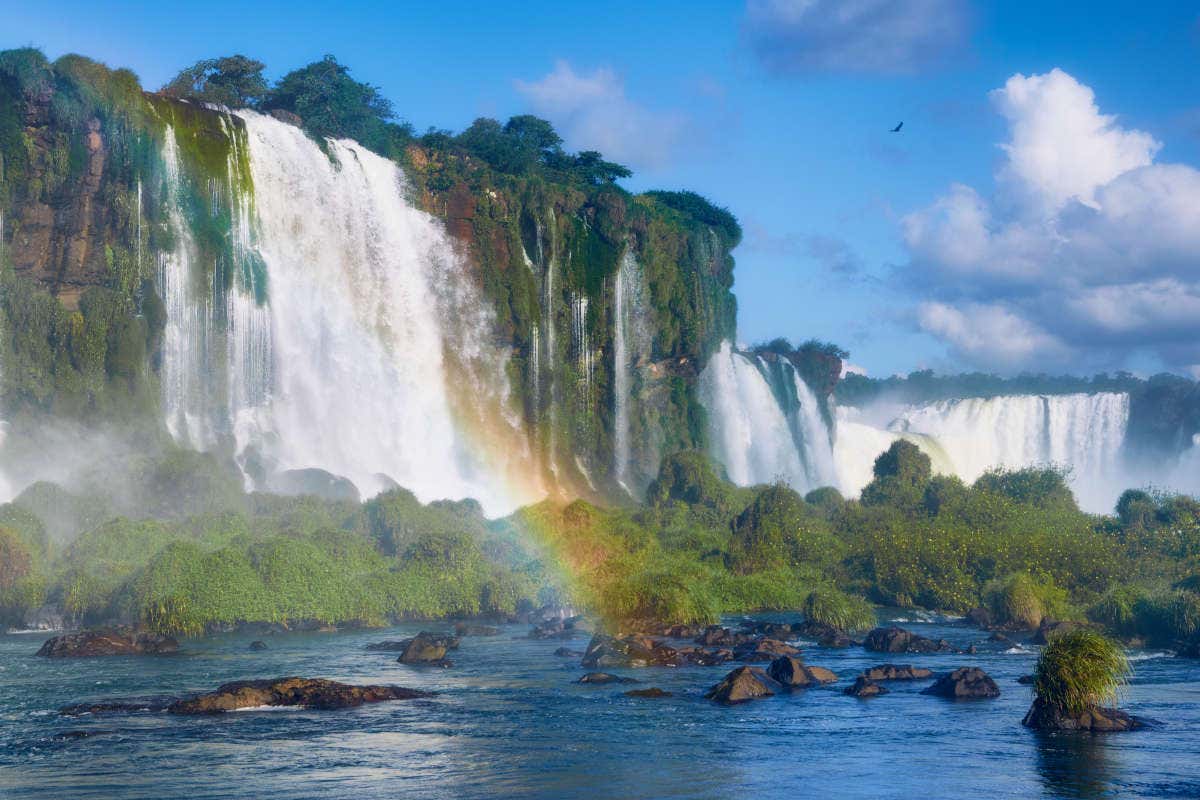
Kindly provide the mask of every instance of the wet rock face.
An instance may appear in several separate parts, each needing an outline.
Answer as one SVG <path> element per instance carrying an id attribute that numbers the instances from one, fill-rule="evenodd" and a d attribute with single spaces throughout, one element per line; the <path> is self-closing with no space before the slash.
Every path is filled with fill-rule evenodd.
<path id="1" fill-rule="evenodd" d="M 866 670 L 861 674 L 865 678 L 874 682 L 905 680 L 917 680 L 930 678 L 934 675 L 930 669 L 918 668 L 908 665 L 883 664 Z"/>
<path id="2" fill-rule="evenodd" d="M 931 640 L 898 627 L 893 626 L 873 629 L 867 636 L 863 645 L 865 649 L 877 652 L 902 653 L 922 653 L 949 652 L 954 649 L 944 640 Z"/>
<path id="3" fill-rule="evenodd" d="M 889 693 L 889 690 L 864 676 L 860 675 L 856 679 L 854 684 L 844 689 L 844 694 L 862 698 L 874 697 Z"/>
<path id="4" fill-rule="evenodd" d="M 1000 696 L 1000 690 L 995 681 L 982 670 L 976 667 L 963 667 L 938 677 L 934 684 L 925 689 L 920 693 L 954 699 L 994 698 Z"/>
<path id="5" fill-rule="evenodd" d="M 711 688 L 704 696 L 708 699 L 727 704 L 733 704 L 759 698 L 773 696 L 781 686 L 759 667 L 742 666 L 735 669 L 726 675 L 722 681 Z"/>
<path id="6" fill-rule="evenodd" d="M 1036 699 L 1022 722 L 1024 726 L 1038 730 L 1051 731 L 1124 732 L 1154 726 L 1153 721 L 1136 717 L 1118 709 L 1094 707 L 1075 715 L 1069 714 L 1066 710 Z"/>
<path id="7" fill-rule="evenodd" d="M 323 710 L 355 707 L 367 703 L 427 697 L 428 693 L 397 686 L 356 686 L 323 679 L 287 678 L 233 682 L 221 686 L 215 691 L 172 703 L 167 709 L 168 713 L 184 715 L 217 713 L 261 706 L 298 706 Z"/>
<path id="8" fill-rule="evenodd" d="M 441 666 L 451 666 L 445 657 L 447 650 L 457 648 L 459 643 L 456 637 L 445 634 L 432 634 L 423 632 L 405 642 L 404 647 L 398 659 L 399 663 L 414 664 L 427 664 Z"/>
<path id="9" fill-rule="evenodd" d="M 790 656 L 782 656 L 772 661 L 767 670 L 767 675 L 772 679 L 782 685 L 794 688 L 803 688 L 835 682 L 837 678 L 836 674 L 825 668 L 805 665 L 800 659 Z"/>
<path id="10" fill-rule="evenodd" d="M 36 655 L 53 658 L 88 657 L 115 655 L 154 655 L 175 653 L 179 650 L 178 642 L 170 637 L 131 628 L 118 627 L 84 631 L 56 636 L 46 641 Z"/>

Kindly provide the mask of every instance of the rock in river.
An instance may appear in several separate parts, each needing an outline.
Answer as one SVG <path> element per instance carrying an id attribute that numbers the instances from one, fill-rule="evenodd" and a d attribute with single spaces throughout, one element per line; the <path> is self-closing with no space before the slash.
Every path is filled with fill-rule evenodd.
<path id="1" fill-rule="evenodd" d="M 626 691 L 625 696 L 640 698 L 654 699 L 672 697 L 672 693 L 655 687 L 650 688 Z"/>
<path id="2" fill-rule="evenodd" d="M 844 694 L 857 697 L 864 698 L 873 697 L 889 693 L 889 690 L 860 674 L 856 679 L 854 684 L 844 689 Z"/>
<path id="3" fill-rule="evenodd" d="M 186 715 L 226 712 L 243 708 L 294 706 L 325 710 L 354 707 L 366 703 L 427 697 L 428 693 L 397 686 L 356 686 L 323 679 L 309 679 L 295 676 L 275 679 L 242 681 L 222 685 L 215 691 L 175 702 L 167 708 L 168 713 Z"/>
<path id="4" fill-rule="evenodd" d="M 46 641 L 36 655 L 55 658 L 118 655 L 168 654 L 178 652 L 178 641 L 170 637 L 126 627 L 89 630 L 56 636 Z"/>
<path id="5" fill-rule="evenodd" d="M 920 653 L 949 652 L 953 648 L 944 640 L 932 640 L 895 626 L 875 628 L 867 636 L 864 642 L 865 649 L 878 652 L 903 653 Z"/>
<path id="6" fill-rule="evenodd" d="M 774 695 L 781 686 L 759 667 L 741 666 L 728 673 L 722 681 L 714 686 L 705 694 L 706 698 L 722 703 L 733 704 Z"/>
<path id="7" fill-rule="evenodd" d="M 782 656 L 772 661 L 767 670 L 767 675 L 775 681 L 784 686 L 795 688 L 805 688 L 810 686 L 831 683 L 837 680 L 836 674 L 827 669 L 820 667 L 809 667 L 797 658 L 789 656 Z"/>
<path id="8" fill-rule="evenodd" d="M 1070 731 L 1117 732 L 1135 730 L 1154 725 L 1153 721 L 1136 717 L 1117 709 L 1094 707 L 1086 709 L 1077 715 L 1073 715 L 1054 705 L 1036 699 L 1022 722 L 1024 726 L 1043 731 Z"/>
<path id="9" fill-rule="evenodd" d="M 595 684 L 600 685 L 612 683 L 637 683 L 637 679 L 600 672 L 589 672 L 581 677 L 577 682 L 581 684 Z"/>
<path id="10" fill-rule="evenodd" d="M 963 667 L 942 675 L 930 686 L 924 689 L 921 693 L 955 699 L 992 698 L 1000 696 L 1000 690 L 995 681 L 982 670 L 976 667 Z"/>
<path id="11" fill-rule="evenodd" d="M 409 640 L 398 659 L 399 663 L 412 664 L 422 664 L 438 666 L 451 666 L 451 662 L 447 661 L 445 657 L 448 647 L 448 637 L 457 647 L 457 638 L 421 633 Z"/>
<path id="12" fill-rule="evenodd" d="M 928 679 L 933 676 L 931 670 L 923 668 L 916 668 L 910 665 L 883 664 L 863 670 L 862 676 L 867 679 L 876 682 L 889 681 Z"/>

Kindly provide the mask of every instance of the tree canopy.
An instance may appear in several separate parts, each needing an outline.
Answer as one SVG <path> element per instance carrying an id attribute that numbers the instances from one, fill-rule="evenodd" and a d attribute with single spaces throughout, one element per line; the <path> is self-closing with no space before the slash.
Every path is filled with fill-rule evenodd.
<path id="1" fill-rule="evenodd" d="M 171 81 L 162 87 L 161 93 L 170 97 L 220 105 L 232 108 L 253 108 L 263 101 L 270 91 L 263 73 L 265 66 L 262 62 L 240 55 L 223 57 L 202 60 L 178 73 Z"/>

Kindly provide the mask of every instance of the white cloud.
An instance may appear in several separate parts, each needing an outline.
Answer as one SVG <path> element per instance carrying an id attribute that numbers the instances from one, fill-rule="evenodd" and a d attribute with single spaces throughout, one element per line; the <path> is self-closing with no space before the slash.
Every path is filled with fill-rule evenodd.
<path id="1" fill-rule="evenodd" d="M 609 68 L 598 68 L 589 73 L 577 72 L 568 62 L 559 60 L 551 72 L 536 82 L 515 81 L 516 89 L 527 98 L 535 113 L 548 119 L 559 129 L 570 149 L 599 151 L 608 159 L 640 168 L 656 168 L 666 163 L 680 144 L 688 123 L 686 115 L 676 111 L 654 111 L 634 102 L 627 96 L 623 80 Z"/>
<path id="2" fill-rule="evenodd" d="M 1095 103 L 1093 91 L 1058 68 L 1044 75 L 1025 76 L 1020 74 L 1010 77 L 1004 87 L 991 92 L 991 98 L 998 111 L 1009 121 L 1011 140 L 1002 147 L 1009 157 L 1000 177 L 1012 183 L 1021 194 L 1029 194 L 1045 203 L 1047 210 L 1056 211 L 1071 199 L 1096 208 L 1094 191 L 1129 170 L 1150 164 L 1161 145 L 1147 133 L 1119 128 L 1113 116 L 1101 114 Z"/>
<path id="3" fill-rule="evenodd" d="M 985 363 L 1003 369 L 1013 369 L 1035 360 L 1042 364 L 1059 364 L 1067 355 L 1067 348 L 1058 340 L 1029 321 L 998 305 L 980 304 L 968 304 L 961 308 L 937 302 L 925 302 L 918 307 L 918 319 L 922 328 L 946 341 L 958 357 L 972 363 Z"/>
<path id="4" fill-rule="evenodd" d="M 880 73 L 888 74 L 911 72 L 938 61 L 965 43 L 970 19 L 964 0 L 748 0 L 744 27 L 752 49 L 768 69 L 779 74 L 821 72 Z"/>
<path id="5" fill-rule="evenodd" d="M 1200 171 L 1186 165 L 1153 163 L 1161 144 L 1147 133 L 1123 128 L 1097 108 L 1092 90 L 1059 69 L 1041 76 L 1015 76 L 991 97 L 1011 127 L 1003 164 L 997 169 L 997 193 L 990 199 L 968 186 L 954 185 L 937 201 L 904 217 L 900 228 L 911 259 L 902 275 L 916 290 L 935 295 L 937 302 L 923 304 L 917 318 L 922 328 L 944 340 L 958 357 L 978 366 L 1008 369 L 1044 366 L 1047 356 L 1039 347 L 1075 360 L 1075 367 L 1121 367 L 1138 353 L 1153 352 L 1168 366 L 1182 370 L 1200 360 Z M 998 345 L 990 340 L 996 334 L 1011 340 Z"/>

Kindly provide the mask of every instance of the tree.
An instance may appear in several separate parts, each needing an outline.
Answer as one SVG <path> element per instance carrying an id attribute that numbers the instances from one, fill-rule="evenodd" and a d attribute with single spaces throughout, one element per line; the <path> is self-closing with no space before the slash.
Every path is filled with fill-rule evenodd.
<path id="1" fill-rule="evenodd" d="M 776 484 L 762 491 L 755 499 L 735 520 L 730 550 L 736 570 L 744 574 L 757 571 L 808 563 L 829 565 L 837 561 L 841 550 L 825 519 L 814 512 L 792 488 L 782 484 Z"/>
<path id="2" fill-rule="evenodd" d="M 32 561 L 28 548 L 24 545 L 14 532 L 4 528 L 0 528 L 0 593 L 6 592 L 16 587 L 17 583 L 30 573 Z"/>
<path id="3" fill-rule="evenodd" d="M 983 474 L 973 485 L 976 489 L 1006 496 L 1019 503 L 1045 508 L 1078 509 L 1075 500 L 1067 481 L 1067 473 L 1061 469 L 1029 467 L 1015 470 L 993 469 Z"/>
<path id="4" fill-rule="evenodd" d="M 621 165 L 603 160 L 601 153 L 594 151 L 582 151 L 574 159 L 573 171 L 585 182 L 594 185 L 600 185 L 614 182 L 618 179 L 631 177 L 632 173 L 629 169 Z"/>
<path id="5" fill-rule="evenodd" d="M 924 498 L 924 491 L 932 476 L 931 459 L 914 444 L 906 440 L 899 440 L 877 458 L 874 464 L 874 480 L 862 491 L 861 500 L 864 505 L 890 505 L 906 510 L 914 510 Z"/>
<path id="6" fill-rule="evenodd" d="M 280 109 L 296 114 L 303 120 L 305 129 L 317 137 L 345 137 L 352 138 L 377 150 L 390 130 L 385 123 L 394 117 L 392 105 L 376 87 L 350 78 L 348 67 L 341 65 L 333 55 L 326 55 L 323 59 L 288 73 L 280 80 L 262 106 L 267 109 Z"/>
<path id="7" fill-rule="evenodd" d="M 202 60 L 183 70 L 160 90 L 163 95 L 175 98 L 222 105 L 231 108 L 256 107 L 267 95 L 269 90 L 263 74 L 265 65 L 261 62 L 239 54 L 220 58 Z"/>
<path id="8" fill-rule="evenodd" d="M 512 138 L 523 147 L 536 154 L 540 160 L 561 152 L 562 140 L 550 122 L 532 115 L 519 115 L 510 118 L 503 128 L 504 134 Z"/>

